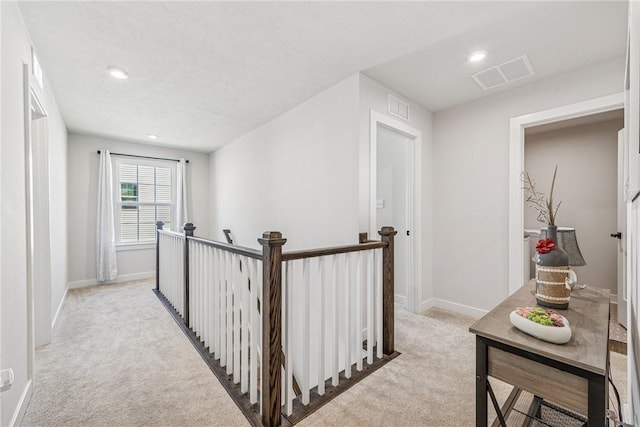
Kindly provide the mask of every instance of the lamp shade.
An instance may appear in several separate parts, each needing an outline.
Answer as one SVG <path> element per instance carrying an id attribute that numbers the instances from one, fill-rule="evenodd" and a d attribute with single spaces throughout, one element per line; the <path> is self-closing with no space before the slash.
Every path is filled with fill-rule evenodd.
<path id="1" fill-rule="evenodd" d="M 583 257 L 579 248 L 576 235 L 576 232 L 574 228 L 558 227 L 557 232 L 558 242 L 555 242 L 569 255 L 569 266 L 583 266 L 587 264 Z M 540 239 L 544 239 L 548 237 L 548 233 L 546 228 L 540 229 Z"/>

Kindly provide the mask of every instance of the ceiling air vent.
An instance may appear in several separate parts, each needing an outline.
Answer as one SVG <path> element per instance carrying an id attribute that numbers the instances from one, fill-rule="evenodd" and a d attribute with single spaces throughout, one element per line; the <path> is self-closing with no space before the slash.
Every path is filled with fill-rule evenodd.
<path id="1" fill-rule="evenodd" d="M 409 122 L 409 105 L 407 102 L 403 101 L 391 94 L 388 94 L 388 110 L 389 114 L 393 115 Z"/>
<path id="2" fill-rule="evenodd" d="M 482 89 L 487 90 L 527 77 L 531 76 L 535 74 L 527 55 L 524 55 L 515 59 L 503 63 L 485 70 L 475 73 L 470 76 Z"/>

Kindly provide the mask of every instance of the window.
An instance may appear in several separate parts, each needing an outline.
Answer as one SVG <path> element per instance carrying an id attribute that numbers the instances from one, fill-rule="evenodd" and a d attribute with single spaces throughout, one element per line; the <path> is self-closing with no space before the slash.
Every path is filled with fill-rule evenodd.
<path id="1" fill-rule="evenodd" d="M 116 159 L 115 175 L 116 211 L 116 229 L 117 244 L 151 243 L 155 241 L 156 235 L 156 221 L 164 221 L 164 229 L 170 229 L 175 208 L 175 166 L 174 162 L 150 161 L 133 161 L 126 159 Z"/>

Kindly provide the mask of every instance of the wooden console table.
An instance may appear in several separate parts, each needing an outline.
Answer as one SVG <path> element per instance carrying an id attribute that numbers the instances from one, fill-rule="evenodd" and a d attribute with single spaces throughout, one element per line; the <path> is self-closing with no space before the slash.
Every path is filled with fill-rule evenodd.
<path id="1" fill-rule="evenodd" d="M 590 427 L 602 427 L 606 425 L 606 410 L 608 406 L 608 378 L 609 356 L 608 348 L 609 328 L 609 290 L 591 288 L 573 290 L 568 310 L 558 310 L 569 322 L 572 332 L 571 340 L 566 344 L 558 345 L 545 342 L 530 336 L 512 326 L 509 319 L 510 312 L 518 307 L 535 306 L 535 283 L 533 279 L 472 325 L 469 330 L 476 335 L 476 426 L 486 427 L 488 422 L 488 395 L 504 423 L 504 412 L 509 410 L 509 398 L 503 409 L 499 408 L 487 376 L 490 376 L 513 385 L 515 390 L 524 390 L 534 395 L 586 416 Z"/>

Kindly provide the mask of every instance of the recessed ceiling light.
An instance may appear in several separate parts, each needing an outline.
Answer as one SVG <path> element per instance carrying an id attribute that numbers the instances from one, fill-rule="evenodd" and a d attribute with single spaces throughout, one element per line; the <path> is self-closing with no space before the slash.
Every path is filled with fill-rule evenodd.
<path id="1" fill-rule="evenodd" d="M 128 78 L 128 73 L 125 71 L 121 69 L 114 67 L 107 67 L 107 69 L 112 77 L 123 80 Z"/>
<path id="2" fill-rule="evenodd" d="M 155 140 L 159 138 L 159 136 L 154 134 L 149 134 L 146 136 L 150 139 L 151 139 Z"/>
<path id="3" fill-rule="evenodd" d="M 468 58 L 468 61 L 473 63 L 482 61 L 482 60 L 486 58 L 487 54 L 487 50 L 479 50 L 481 51 L 476 51 L 471 54 Z"/>

